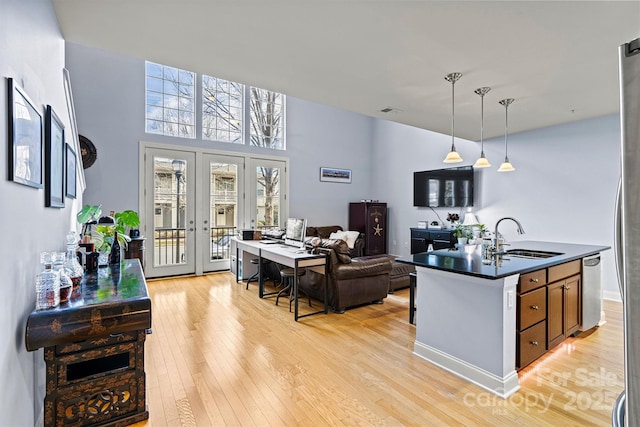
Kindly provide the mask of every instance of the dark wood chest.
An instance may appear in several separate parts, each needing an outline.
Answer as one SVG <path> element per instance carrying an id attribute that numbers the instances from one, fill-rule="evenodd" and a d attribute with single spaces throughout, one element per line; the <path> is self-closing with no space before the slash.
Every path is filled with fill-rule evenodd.
<path id="1" fill-rule="evenodd" d="M 114 267 L 101 268 L 95 273 L 85 275 L 77 293 L 73 294 L 69 302 L 53 309 L 35 311 L 30 314 L 27 323 L 25 339 L 27 350 L 32 351 L 43 347 L 46 366 L 46 390 L 44 406 L 45 426 L 128 425 L 148 418 L 145 395 L 144 344 L 147 334 L 151 327 L 151 304 L 141 266 L 137 259 L 123 261 Z"/>

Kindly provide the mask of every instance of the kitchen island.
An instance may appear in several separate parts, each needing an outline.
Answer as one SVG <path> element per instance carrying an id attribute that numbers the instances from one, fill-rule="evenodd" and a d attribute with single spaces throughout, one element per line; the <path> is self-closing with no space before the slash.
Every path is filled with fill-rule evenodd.
<path id="1" fill-rule="evenodd" d="M 512 242 L 508 249 L 513 255 L 506 254 L 483 259 L 480 248 L 470 244 L 457 249 L 445 249 L 414 254 L 410 258 L 396 260 L 417 266 L 418 290 L 416 300 L 417 305 L 415 354 L 506 399 L 520 388 L 516 369 L 520 352 L 530 351 L 523 345 L 530 343 L 544 352 L 548 347 L 546 331 L 554 325 L 551 321 L 547 323 L 547 288 L 560 283 L 562 291 L 572 288 L 565 283 L 571 275 L 578 280 L 573 289 L 579 295 L 582 259 L 608 249 L 601 246 L 529 241 Z M 536 324 L 526 329 L 526 333 L 537 333 L 536 338 L 529 339 L 528 335 L 521 333 L 525 320 L 517 317 L 521 295 L 537 286 L 545 306 L 531 305 L 543 317 L 532 320 Z M 574 316 L 579 317 L 579 297 L 575 302 Z M 521 277 L 531 280 L 530 284 L 519 284 Z M 519 347 L 520 339 L 530 340 Z M 555 307 L 555 300 L 551 300 L 548 307 Z M 553 279 L 553 283 L 546 286 L 548 278 Z M 572 299 L 567 295 L 566 303 Z"/>

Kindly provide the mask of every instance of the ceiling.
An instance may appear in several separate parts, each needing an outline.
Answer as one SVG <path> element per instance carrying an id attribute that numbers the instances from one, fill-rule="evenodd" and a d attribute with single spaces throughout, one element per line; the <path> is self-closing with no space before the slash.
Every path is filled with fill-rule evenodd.
<path id="1" fill-rule="evenodd" d="M 462 72 L 462 77 L 455 85 L 455 136 L 477 141 L 480 136 L 480 98 L 473 90 L 486 85 L 493 89 L 485 96 L 485 138 L 504 135 L 505 111 L 498 101 L 504 98 L 516 98 L 509 108 L 509 130 L 510 134 L 619 112 L 617 46 L 640 36 L 640 2 L 512 1 L 296 0 L 189 0 L 52 0 L 64 36 L 67 41 L 249 84 L 315 102 L 447 134 L 451 134 L 452 86 L 443 77 L 450 72 Z M 388 107 L 394 109 L 389 114 L 379 111 Z"/>

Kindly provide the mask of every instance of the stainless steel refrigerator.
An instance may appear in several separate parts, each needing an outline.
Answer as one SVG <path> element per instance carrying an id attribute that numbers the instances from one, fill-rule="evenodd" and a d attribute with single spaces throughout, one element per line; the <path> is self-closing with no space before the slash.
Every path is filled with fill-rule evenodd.
<path id="1" fill-rule="evenodd" d="M 613 426 L 640 426 L 640 38 L 619 46 L 620 100 L 621 138 L 621 174 L 616 223 L 616 258 L 619 282 L 623 303 L 624 343 L 624 365 L 625 389 L 614 405 L 612 420 Z"/>

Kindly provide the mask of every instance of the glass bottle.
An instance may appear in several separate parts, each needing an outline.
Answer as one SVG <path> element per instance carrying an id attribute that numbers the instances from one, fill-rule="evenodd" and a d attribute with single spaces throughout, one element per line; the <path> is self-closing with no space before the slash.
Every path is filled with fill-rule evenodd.
<path id="1" fill-rule="evenodd" d="M 48 252 L 42 252 L 40 256 L 40 261 L 44 266 L 44 270 L 36 275 L 36 310 L 39 310 L 53 308 L 59 305 L 60 299 L 60 282 L 59 273 L 53 270 L 53 264 L 52 253 Z"/>
<path id="2" fill-rule="evenodd" d="M 65 270 L 66 256 L 65 252 L 51 252 L 52 264 L 52 270 L 58 273 L 59 277 L 60 285 L 60 302 L 66 302 L 70 296 L 72 292 L 73 288 L 73 284 L 71 279 Z"/>
<path id="3" fill-rule="evenodd" d="M 74 231 L 70 231 L 66 237 L 66 257 L 64 265 L 64 272 L 71 280 L 73 288 L 73 293 L 76 294 L 79 290 L 80 285 L 84 272 L 84 270 L 77 257 L 77 250 L 78 248 Z"/>
<path id="4" fill-rule="evenodd" d="M 120 251 L 120 245 L 118 241 L 118 233 L 114 231 L 114 240 L 111 247 L 111 251 L 109 257 L 109 264 L 119 264 L 121 256 Z"/>

